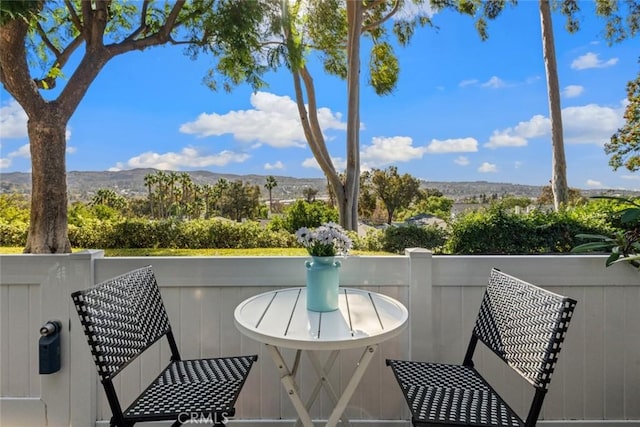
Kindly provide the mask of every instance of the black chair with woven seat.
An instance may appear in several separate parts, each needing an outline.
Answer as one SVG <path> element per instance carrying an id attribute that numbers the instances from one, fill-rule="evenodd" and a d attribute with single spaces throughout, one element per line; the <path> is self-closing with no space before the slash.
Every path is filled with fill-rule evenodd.
<path id="1" fill-rule="evenodd" d="M 535 426 L 557 361 L 558 355 L 576 304 L 575 300 L 547 291 L 493 268 L 462 365 L 456 365 L 396 360 L 387 360 L 402 390 L 412 415 L 413 426 L 463 425 L 472 426 Z M 522 418 L 515 412 L 474 367 L 473 357 L 478 341 L 483 343 L 534 387 L 533 398 L 526 418 Z"/>
<path id="2" fill-rule="evenodd" d="M 179 426 L 188 421 L 204 421 L 220 427 L 235 414 L 234 406 L 257 355 L 188 360 L 181 359 L 152 268 L 148 266 L 124 274 L 85 290 L 74 292 L 72 297 L 91 350 L 96 367 L 113 415 L 110 426 L 128 427 L 140 422 L 174 420 L 173 426 Z M 150 385 L 123 411 L 113 383 L 114 378 L 131 362 L 165 335 L 172 353 L 170 363 Z"/>

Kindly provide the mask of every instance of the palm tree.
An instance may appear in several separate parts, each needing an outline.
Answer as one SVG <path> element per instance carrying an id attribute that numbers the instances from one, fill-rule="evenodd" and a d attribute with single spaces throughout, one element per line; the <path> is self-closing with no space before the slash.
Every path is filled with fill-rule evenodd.
<path id="1" fill-rule="evenodd" d="M 144 185 L 147 187 L 148 191 L 148 195 L 150 206 L 150 214 L 153 219 L 154 215 L 153 192 L 153 187 L 158 181 L 157 176 L 152 174 L 147 174 L 144 178 Z"/>
<path id="2" fill-rule="evenodd" d="M 277 182 L 275 177 L 271 175 L 270 175 L 266 177 L 266 182 L 264 186 L 268 191 L 269 195 L 269 212 L 271 215 L 272 203 L 272 190 L 277 186 Z"/>

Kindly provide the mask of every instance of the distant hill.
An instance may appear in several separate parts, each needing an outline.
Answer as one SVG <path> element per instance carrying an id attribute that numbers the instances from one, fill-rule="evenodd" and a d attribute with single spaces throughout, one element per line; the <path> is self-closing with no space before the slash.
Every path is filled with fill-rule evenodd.
<path id="1" fill-rule="evenodd" d="M 90 200 L 98 189 L 112 189 L 120 194 L 132 197 L 146 197 L 147 189 L 144 185 L 144 176 L 155 173 L 156 169 L 132 169 L 114 172 L 108 171 L 72 171 L 67 173 L 68 190 L 70 201 L 83 200 Z M 457 182 L 422 181 L 422 187 L 436 189 L 448 197 L 457 201 L 476 196 L 497 194 L 498 196 L 509 195 L 534 198 L 540 195 L 542 186 L 538 186 L 481 181 Z M 316 189 L 319 197 L 327 196 L 327 181 L 321 178 L 298 178 L 274 175 L 278 184 L 272 191 L 274 200 L 303 198 L 303 189 L 310 187 Z M 245 175 L 223 174 L 206 171 L 188 171 L 194 182 L 201 185 L 214 184 L 222 177 L 230 181 L 240 180 L 260 187 L 264 198 L 268 197 L 264 186 L 267 175 Z M 31 177 L 30 173 L 10 172 L 0 174 L 0 193 L 11 193 L 30 194 L 31 184 Z M 600 190 L 580 190 L 587 196 L 610 194 L 618 194 L 640 196 L 640 191 Z"/>

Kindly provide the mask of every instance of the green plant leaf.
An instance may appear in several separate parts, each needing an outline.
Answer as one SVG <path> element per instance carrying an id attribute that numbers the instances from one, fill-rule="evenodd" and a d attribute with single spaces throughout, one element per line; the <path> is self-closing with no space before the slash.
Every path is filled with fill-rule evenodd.
<path id="1" fill-rule="evenodd" d="M 579 245 L 571 249 L 571 252 L 576 253 L 591 252 L 593 251 L 604 250 L 608 251 L 612 246 L 612 243 L 596 242 L 591 242 Z"/>

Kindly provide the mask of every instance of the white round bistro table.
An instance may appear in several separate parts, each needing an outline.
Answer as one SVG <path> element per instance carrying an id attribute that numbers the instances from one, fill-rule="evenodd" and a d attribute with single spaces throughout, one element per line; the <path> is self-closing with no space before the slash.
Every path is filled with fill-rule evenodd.
<path id="1" fill-rule="evenodd" d="M 334 427 L 340 419 L 349 423 L 342 415 L 350 399 L 380 343 L 401 333 L 407 327 L 408 313 L 404 305 L 392 298 L 374 292 L 349 288 L 340 288 L 339 309 L 331 312 L 314 312 L 306 309 L 306 287 L 276 290 L 256 295 L 244 301 L 236 307 L 234 314 L 235 323 L 240 332 L 249 337 L 265 344 L 280 373 L 282 383 L 294 406 L 299 418 L 295 425 L 314 426 L 308 411 L 323 387 L 334 401 L 334 408 L 325 426 Z M 363 352 L 352 376 L 339 397 L 328 380 L 328 373 L 342 349 L 363 348 Z M 317 375 L 318 380 L 306 404 L 302 402 L 295 378 L 302 350 L 306 352 Z M 280 352 L 280 348 L 297 349 L 293 367 L 289 367 Z M 329 356 L 323 366 L 317 352 L 330 350 Z"/>

